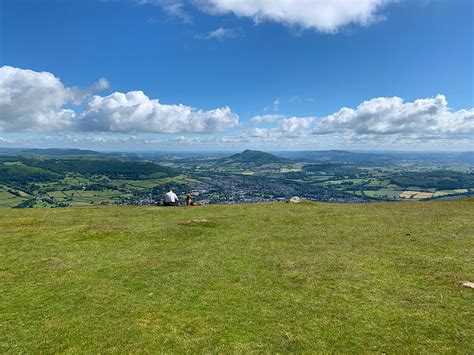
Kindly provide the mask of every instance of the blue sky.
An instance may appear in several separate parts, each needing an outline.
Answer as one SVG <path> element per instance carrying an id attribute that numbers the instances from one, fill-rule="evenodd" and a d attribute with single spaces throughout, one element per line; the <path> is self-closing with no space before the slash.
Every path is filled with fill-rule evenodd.
<path id="1" fill-rule="evenodd" d="M 273 149 L 349 149 L 472 150 L 474 138 L 473 2 L 469 0 L 357 0 L 346 2 L 339 0 L 252 1 L 208 0 L 51 1 L 0 0 L 0 68 L 0 146 L 69 146 L 111 150 L 121 149 L 146 150 L 237 150 L 245 148 Z"/>

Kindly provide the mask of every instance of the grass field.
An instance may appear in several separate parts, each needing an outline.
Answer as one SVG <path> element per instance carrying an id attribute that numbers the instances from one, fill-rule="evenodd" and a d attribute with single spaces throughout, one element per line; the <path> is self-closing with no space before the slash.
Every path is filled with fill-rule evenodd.
<path id="1" fill-rule="evenodd" d="M 133 207 L 110 207 L 18 210 L 2 210 L 0 214 L 1 353 L 22 352 L 206 352 L 312 352 L 443 352 L 474 353 L 474 290 L 461 287 L 456 283 L 461 280 L 474 281 L 474 203 L 473 199 L 453 202 L 412 202 L 361 204 L 289 204 L 215 205 L 187 208 Z"/>
<path id="2" fill-rule="evenodd" d="M 25 198 L 17 196 L 9 192 L 7 188 L 0 186 L 0 208 L 10 208 L 15 206 L 22 202 Z M 22 193 L 18 193 L 22 196 L 24 196 L 27 194 Z"/>

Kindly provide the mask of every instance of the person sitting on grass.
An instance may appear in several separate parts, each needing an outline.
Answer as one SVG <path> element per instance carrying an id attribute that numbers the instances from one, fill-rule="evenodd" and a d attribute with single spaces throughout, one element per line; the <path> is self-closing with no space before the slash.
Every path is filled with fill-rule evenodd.
<path id="1" fill-rule="evenodd" d="M 165 198 L 164 202 L 164 206 L 178 206 L 179 204 L 179 199 L 177 195 L 173 192 L 172 188 L 171 188 L 165 193 L 164 198 Z"/>

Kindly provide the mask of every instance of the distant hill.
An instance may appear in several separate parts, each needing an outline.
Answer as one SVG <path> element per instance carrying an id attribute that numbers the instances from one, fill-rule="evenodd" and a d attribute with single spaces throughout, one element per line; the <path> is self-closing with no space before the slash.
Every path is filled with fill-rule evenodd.
<path id="1" fill-rule="evenodd" d="M 30 166 L 20 163 L 4 165 L 0 163 L 0 184 L 7 184 L 20 185 L 33 182 L 38 182 L 57 181 L 61 176 L 55 172 L 50 170 L 44 169 L 41 167 Z"/>
<path id="2" fill-rule="evenodd" d="M 277 153 L 279 157 L 287 158 L 291 159 L 308 161 L 308 162 L 331 163 L 358 164 L 383 164 L 394 160 L 393 156 L 377 153 L 366 153 L 352 152 L 340 150 L 324 150 L 320 151 L 305 151 L 283 152 Z"/>
<path id="3" fill-rule="evenodd" d="M 103 154 L 95 151 L 89 150 L 75 149 L 57 148 L 39 149 L 35 148 L 33 149 L 28 149 L 20 150 L 15 153 L 17 155 L 27 155 L 42 156 L 55 157 L 76 156 L 92 156 L 103 155 Z"/>
<path id="4" fill-rule="evenodd" d="M 20 152 L 25 149 L 19 148 L 12 148 L 0 147 L 0 155 L 12 155 L 16 154 Z"/>
<path id="5" fill-rule="evenodd" d="M 228 163 L 234 163 L 253 164 L 257 166 L 268 164 L 277 163 L 288 163 L 289 161 L 288 159 L 276 156 L 272 154 L 260 151 L 252 150 L 245 150 L 244 152 L 232 155 L 232 156 L 223 159 L 223 162 Z"/>
<path id="6" fill-rule="evenodd" d="M 111 178 L 130 178 L 130 179 L 159 174 L 162 176 L 173 176 L 178 175 L 173 169 L 149 162 L 134 162 L 124 161 L 117 159 L 72 158 L 54 159 L 30 159 L 26 158 L 22 160 L 27 165 L 59 173 L 79 173 L 87 176 L 99 174 L 105 175 Z"/>
<path id="7" fill-rule="evenodd" d="M 467 164 L 474 164 L 474 152 L 464 152 L 459 154 L 459 157 L 462 161 L 463 162 Z"/>
<path id="8" fill-rule="evenodd" d="M 372 164 L 379 165 L 399 163 L 403 161 L 408 161 L 426 164 L 430 163 L 435 164 L 451 164 L 455 163 L 466 164 L 474 164 L 474 152 L 444 152 L 446 153 L 433 152 L 358 152 L 339 150 L 321 150 L 319 151 L 297 151 L 275 152 L 276 156 L 296 160 L 300 160 L 315 163 L 358 164 Z"/>

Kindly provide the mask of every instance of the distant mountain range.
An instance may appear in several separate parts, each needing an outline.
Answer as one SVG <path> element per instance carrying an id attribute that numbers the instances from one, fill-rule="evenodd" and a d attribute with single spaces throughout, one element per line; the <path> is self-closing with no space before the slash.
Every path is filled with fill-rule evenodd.
<path id="1" fill-rule="evenodd" d="M 381 165 L 397 163 L 404 161 L 410 161 L 414 162 L 448 164 L 453 163 L 474 164 L 474 152 L 376 152 L 359 152 L 339 150 L 297 151 L 285 151 L 269 153 L 255 150 L 248 150 L 226 157 L 224 152 L 217 153 L 175 152 L 145 152 L 141 153 L 123 152 L 112 152 L 108 153 L 79 149 L 55 148 L 40 149 L 36 148 L 0 148 L 0 155 L 59 157 L 77 157 L 92 156 L 104 158 L 111 157 L 127 160 L 140 161 L 140 160 L 157 161 L 180 159 L 194 159 L 199 156 L 201 158 L 216 159 L 223 164 L 251 164 L 257 166 L 274 163 L 291 163 L 291 161 L 299 161 L 311 163 L 363 164 L 370 164 Z"/>
<path id="2" fill-rule="evenodd" d="M 0 148 L 0 154 L 5 155 L 11 155 L 34 156 L 62 157 L 81 156 L 90 156 L 105 155 L 102 153 L 90 150 L 75 149 L 59 148 L 49 148 L 45 149 L 33 148 Z"/>
<path id="3" fill-rule="evenodd" d="M 289 159 L 311 162 L 326 163 L 361 164 L 371 164 L 380 165 L 398 163 L 405 160 L 415 162 L 429 163 L 428 162 L 443 164 L 453 163 L 474 164 L 474 152 L 396 152 L 357 152 L 338 150 L 324 150 L 320 151 L 302 151 L 274 152 L 277 156 Z"/>

